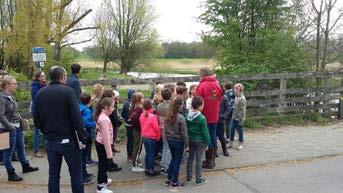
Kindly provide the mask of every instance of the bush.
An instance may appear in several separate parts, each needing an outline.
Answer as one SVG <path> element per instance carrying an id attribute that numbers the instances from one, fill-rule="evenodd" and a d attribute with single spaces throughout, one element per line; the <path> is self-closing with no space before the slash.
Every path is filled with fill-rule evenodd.
<path id="1" fill-rule="evenodd" d="M 329 121 L 327 120 L 329 119 L 325 118 L 318 113 L 310 113 L 304 116 L 305 119 L 316 123 L 323 124 L 327 123 Z"/>
<path id="2" fill-rule="evenodd" d="M 262 128 L 261 127 L 260 121 L 256 120 L 248 119 L 244 122 L 244 126 L 247 128 L 254 129 Z"/>

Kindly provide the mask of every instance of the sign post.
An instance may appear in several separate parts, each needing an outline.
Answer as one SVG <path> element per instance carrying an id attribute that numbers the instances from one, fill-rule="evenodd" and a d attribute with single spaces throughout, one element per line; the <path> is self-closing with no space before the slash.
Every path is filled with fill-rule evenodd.
<path id="1" fill-rule="evenodd" d="M 46 61 L 46 57 L 45 48 L 39 47 L 35 47 L 33 48 L 32 49 L 32 59 L 35 64 L 36 67 L 40 69 L 40 68 L 44 67 L 44 65 Z"/>

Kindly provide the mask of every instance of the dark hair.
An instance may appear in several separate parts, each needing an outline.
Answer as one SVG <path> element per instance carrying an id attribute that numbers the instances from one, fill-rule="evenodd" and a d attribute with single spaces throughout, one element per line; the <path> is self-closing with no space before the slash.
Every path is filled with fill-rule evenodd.
<path id="1" fill-rule="evenodd" d="M 191 92 L 193 88 L 197 87 L 199 85 L 195 84 L 192 84 L 189 89 L 189 96 L 192 96 Z"/>
<path id="2" fill-rule="evenodd" d="M 177 86 L 176 91 L 177 94 L 180 95 L 181 95 L 187 92 L 187 88 L 184 86 Z"/>
<path id="3" fill-rule="evenodd" d="M 186 86 L 185 82 L 182 81 L 178 81 L 176 84 L 176 86 L 182 86 L 186 87 Z"/>
<path id="4" fill-rule="evenodd" d="M 151 109 L 152 109 L 152 102 L 149 98 L 145 98 L 143 104 L 143 108 L 145 111 L 144 116 L 147 117 L 148 117 L 148 112 L 147 111 Z"/>
<path id="5" fill-rule="evenodd" d="M 43 72 L 41 71 L 37 71 L 34 75 L 34 79 L 37 80 L 38 80 L 40 76 L 41 76 Z"/>
<path id="6" fill-rule="evenodd" d="M 166 101 L 171 99 L 172 95 L 172 91 L 168 88 L 164 88 L 161 92 L 161 93 L 163 100 L 167 100 Z"/>
<path id="7" fill-rule="evenodd" d="M 71 65 L 71 70 L 72 74 L 78 74 L 80 72 L 81 66 L 79 64 L 75 63 Z"/>
<path id="8" fill-rule="evenodd" d="M 86 105 L 90 103 L 91 99 L 91 95 L 87 93 L 81 93 L 80 96 L 80 100 L 82 104 Z"/>
<path id="9" fill-rule="evenodd" d="M 192 100 L 191 105 L 193 109 L 198 109 L 203 103 L 203 98 L 199 96 L 194 96 Z"/>
<path id="10" fill-rule="evenodd" d="M 110 98 L 114 98 L 115 94 L 114 94 L 113 90 L 105 90 L 102 95 L 101 94 L 100 100 L 103 98 L 109 97 Z"/>
<path id="11" fill-rule="evenodd" d="M 116 89 L 117 88 L 117 84 L 113 84 L 112 83 L 111 88 Z"/>
<path id="12" fill-rule="evenodd" d="M 167 115 L 166 120 L 169 125 L 173 125 L 179 112 L 179 110 L 181 106 L 182 104 L 183 106 L 183 98 L 178 96 L 174 98 L 169 106 L 167 113 Z"/>
<path id="13" fill-rule="evenodd" d="M 65 69 L 63 67 L 57 66 L 52 66 L 49 71 L 49 76 L 51 81 L 54 82 L 59 82 L 62 76 L 64 76 L 66 73 Z"/>
<path id="14" fill-rule="evenodd" d="M 97 104 L 95 114 L 94 116 L 96 121 L 98 121 L 98 119 L 102 111 L 102 109 L 103 109 L 107 106 L 111 106 L 113 104 L 114 100 L 115 99 L 108 97 L 104 97 L 106 98 L 101 99 L 99 103 Z"/>
<path id="15" fill-rule="evenodd" d="M 173 84 L 168 84 L 164 86 L 165 87 L 163 88 L 170 89 L 171 92 L 174 93 L 176 86 Z"/>
<path id="16" fill-rule="evenodd" d="M 233 89 L 232 88 L 232 83 L 231 82 L 227 82 L 224 84 L 224 88 L 227 90 Z"/>

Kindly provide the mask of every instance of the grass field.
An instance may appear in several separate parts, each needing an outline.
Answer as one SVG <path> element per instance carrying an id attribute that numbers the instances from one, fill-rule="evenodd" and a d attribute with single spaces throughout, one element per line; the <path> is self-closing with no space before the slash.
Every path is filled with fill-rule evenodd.
<path id="1" fill-rule="evenodd" d="M 215 60 L 209 59 L 157 59 L 152 61 L 147 65 L 139 65 L 136 67 L 132 69 L 132 71 L 147 72 L 171 73 L 179 73 L 183 74 L 187 73 L 196 74 L 201 67 L 210 66 L 216 65 L 215 64 Z M 80 58 L 76 61 L 84 68 L 100 68 L 100 70 L 103 66 L 103 62 L 98 60 L 94 60 L 87 58 Z M 108 65 L 109 69 L 119 70 L 119 65 L 115 63 L 111 63 Z"/>

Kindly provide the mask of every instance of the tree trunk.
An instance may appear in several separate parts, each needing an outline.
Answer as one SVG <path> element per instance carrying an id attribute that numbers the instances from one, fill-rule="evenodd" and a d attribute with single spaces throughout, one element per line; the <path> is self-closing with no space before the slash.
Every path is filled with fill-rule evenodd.
<path id="1" fill-rule="evenodd" d="M 103 74 L 105 74 L 107 70 L 107 65 L 109 61 L 105 60 L 104 59 L 103 66 Z"/>

